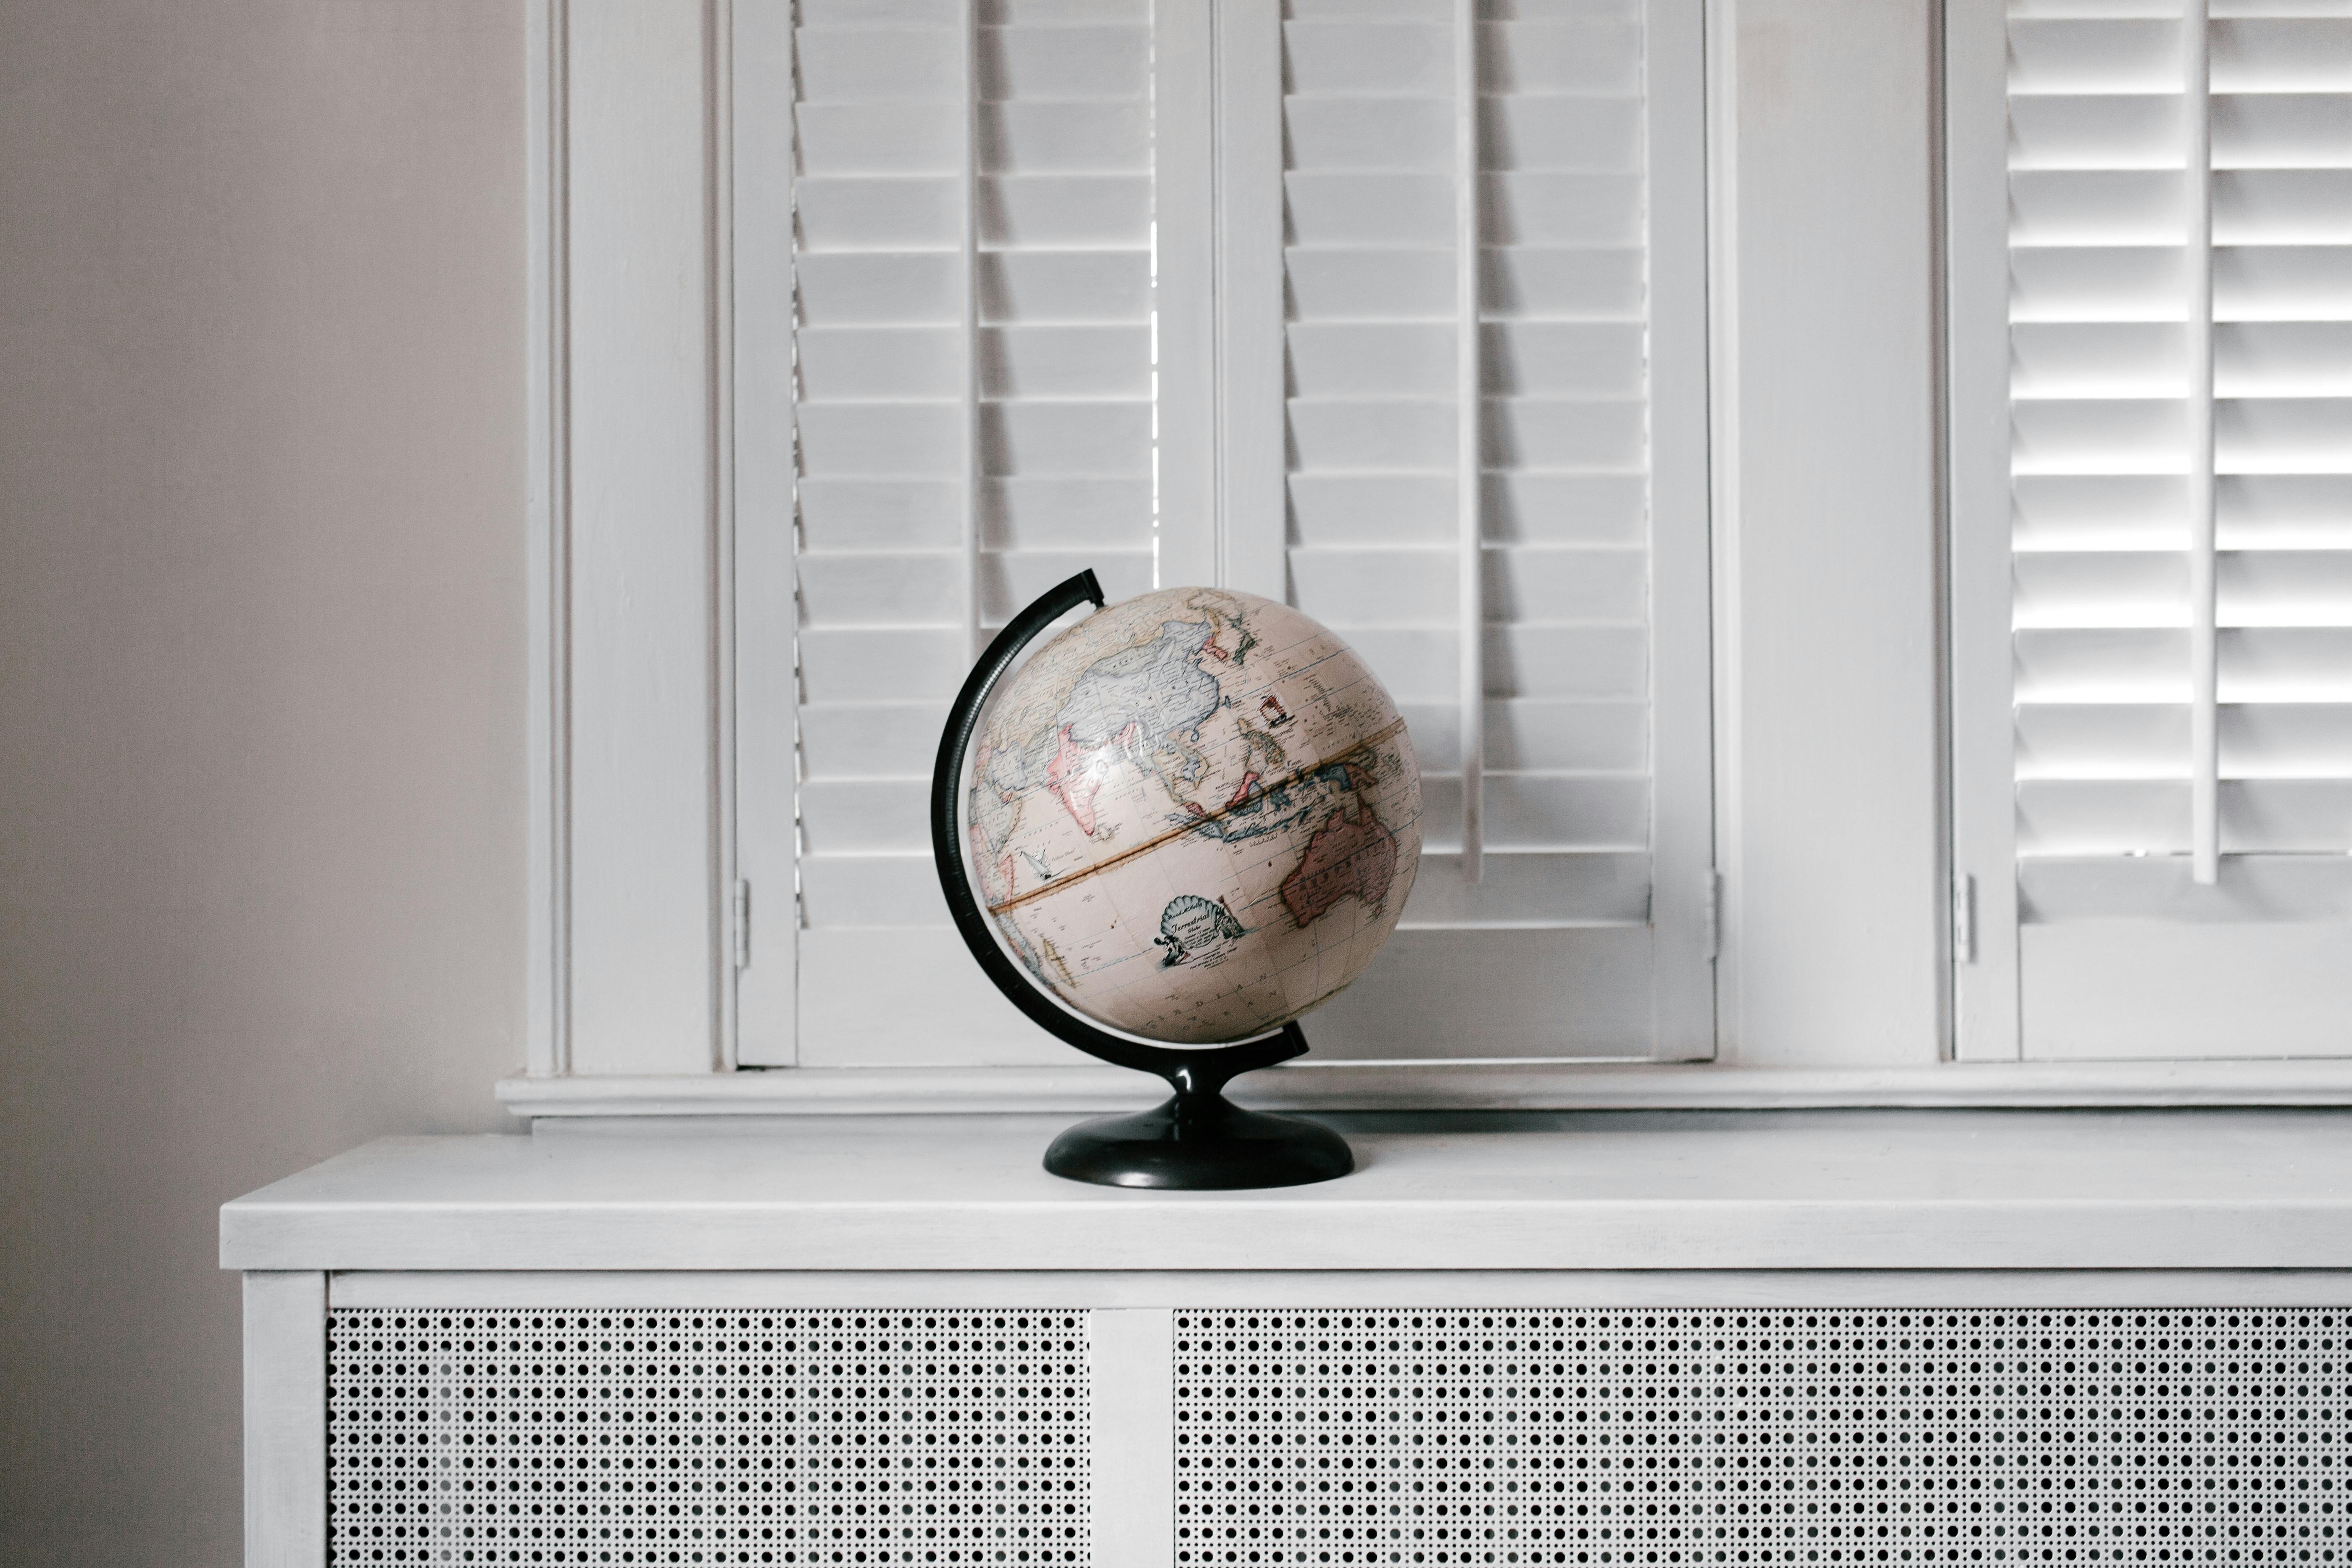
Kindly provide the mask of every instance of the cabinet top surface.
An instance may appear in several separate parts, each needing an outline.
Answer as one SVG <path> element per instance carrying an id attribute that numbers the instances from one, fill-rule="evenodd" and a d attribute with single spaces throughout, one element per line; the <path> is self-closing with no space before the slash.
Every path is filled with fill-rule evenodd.
<path id="1" fill-rule="evenodd" d="M 750 1130 L 380 1139 L 225 1205 L 222 1266 L 246 1269 L 972 1269 L 2352 1268 L 2352 1111 L 1826 1111 L 1597 1113 L 1332 1117 L 1357 1151 L 1357 1173 L 1322 1185 L 1247 1192 L 1169 1193 L 1090 1187 L 1047 1175 L 1039 1158 L 1068 1118 L 1027 1116 L 815 1117 Z"/>

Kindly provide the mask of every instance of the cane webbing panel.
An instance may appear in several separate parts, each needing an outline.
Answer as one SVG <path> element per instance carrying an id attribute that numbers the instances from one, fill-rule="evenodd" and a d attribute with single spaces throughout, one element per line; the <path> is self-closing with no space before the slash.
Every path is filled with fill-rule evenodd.
<path id="1" fill-rule="evenodd" d="M 335 1310 L 329 1324 L 328 1494 L 332 1563 L 991 1564 L 1072 1564 L 1087 1561 L 1086 1316 L 1073 1311 L 677 1310 L 447 1311 Z"/>
<path id="2" fill-rule="evenodd" d="M 2019 1564 L 2332 1563 L 2346 1559 L 2345 1336 L 2352 1313 L 2220 1309 L 2191 1310 L 1181 1311 L 1176 1318 L 1176 1563 Z"/>

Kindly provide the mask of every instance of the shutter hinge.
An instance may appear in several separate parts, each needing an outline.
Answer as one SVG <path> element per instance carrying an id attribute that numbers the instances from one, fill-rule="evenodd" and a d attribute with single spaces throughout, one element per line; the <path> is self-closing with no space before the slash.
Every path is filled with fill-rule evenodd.
<path id="1" fill-rule="evenodd" d="M 1976 961 L 1976 882 L 1973 876 L 1964 874 L 1956 878 L 1952 889 L 1952 938 L 1956 963 L 1962 964 L 1973 964 Z"/>
<path id="2" fill-rule="evenodd" d="M 1711 867 L 1706 874 L 1705 893 L 1705 957 L 1711 962 L 1719 956 L 1721 939 L 1723 879 L 1720 872 Z"/>
<path id="3" fill-rule="evenodd" d="M 749 881 L 739 879 L 733 885 L 730 907 L 730 918 L 733 960 L 734 965 L 738 970 L 749 967 L 751 960 L 751 885 Z"/>

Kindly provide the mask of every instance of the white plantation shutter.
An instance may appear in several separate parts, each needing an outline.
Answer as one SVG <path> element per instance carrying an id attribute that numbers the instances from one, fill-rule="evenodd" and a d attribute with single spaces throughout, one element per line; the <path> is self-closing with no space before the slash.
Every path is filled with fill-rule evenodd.
<path id="1" fill-rule="evenodd" d="M 948 703 L 985 639 L 1032 596 L 1084 566 L 1117 598 L 1150 586 L 1153 536 L 1150 306 L 1151 138 L 1149 0 L 1006 1 L 971 12 L 962 0 L 803 0 L 797 34 L 800 710 L 800 1064 L 1061 1059 L 1064 1054 L 992 993 L 949 926 L 932 866 L 926 816 L 930 765 Z"/>
<path id="2" fill-rule="evenodd" d="M 2019 0 L 2000 18 L 2007 62 L 1998 129 L 1989 89 L 1955 117 L 1956 158 L 2006 143 L 2005 376 L 1991 376 L 1989 331 L 1958 340 L 1989 367 L 1962 398 L 1963 442 L 2008 430 L 2000 489 L 1990 468 L 1959 515 L 1961 666 L 1959 796 L 1988 806 L 1961 816 L 1960 868 L 1976 877 L 1982 954 L 1962 975 L 1962 1046 L 1969 1054 L 2038 1058 L 2352 1053 L 2352 5 L 2344 0 L 2214 0 L 2210 8 L 2166 0 Z M 1954 266 L 1980 278 L 1997 262 L 1962 250 Z M 1989 803 L 2013 799 L 2013 818 L 1999 822 Z"/>
<path id="3" fill-rule="evenodd" d="M 1707 827 L 1705 524 L 1698 438 L 1696 9 L 1628 1 L 1292 0 L 1284 26 L 1290 566 L 1294 600 L 1360 649 L 1397 698 L 1422 756 L 1428 852 L 1385 962 L 1319 1015 L 1319 1048 L 1341 1054 L 1421 1055 L 1438 1043 L 1477 1055 L 1706 1055 L 1712 1037 L 1703 923 Z"/>
<path id="4" fill-rule="evenodd" d="M 802 0 L 796 34 L 798 976 L 792 1027 L 741 1025 L 746 1065 L 1066 1063 L 1069 1057 L 992 993 L 953 934 L 934 882 L 924 809 L 944 708 L 986 637 L 1038 591 L 1085 566 L 1118 599 L 1154 585 L 1156 561 L 1289 596 L 1359 647 L 1397 694 L 1423 757 L 1431 847 L 1400 933 L 1368 976 L 1311 1023 L 1318 1057 L 1705 1056 L 1711 1047 L 1700 71 L 1697 0 L 1297 2 L 1280 35 L 1194 1 L 1017 0 Z M 1287 506 L 1191 499 L 1248 490 L 1269 440 L 1156 402 L 1260 363 L 1286 366 Z M 1284 171 L 1286 234 L 1202 174 L 1213 159 Z M 1247 320 L 1249 267 L 1280 257 L 1284 293 Z M 1465 878 L 1462 825 L 1470 797 L 1486 806 L 1478 880 Z M 1455 36 L 1474 33 L 1478 85 L 1459 92 Z M 1201 48 L 1260 48 L 1265 55 L 1208 70 Z M 1253 332 L 1284 336 L 1285 361 L 1235 348 Z M 1264 115 L 1210 101 L 1262 82 Z M 1465 680 L 1482 774 L 1463 766 Z M 1213 268 L 1228 291 L 1194 316 Z"/>

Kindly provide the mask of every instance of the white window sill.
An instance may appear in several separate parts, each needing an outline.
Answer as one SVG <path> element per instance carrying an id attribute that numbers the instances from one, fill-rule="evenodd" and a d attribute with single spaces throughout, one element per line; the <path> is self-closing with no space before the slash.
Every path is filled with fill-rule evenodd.
<path id="1" fill-rule="evenodd" d="M 1979 1107 L 1983 1108 L 2352 1106 L 2352 1059 L 2245 1059 L 2221 1061 L 1941 1064 L 1903 1068 L 1783 1068 L 1696 1063 L 1307 1063 L 1260 1071 L 1235 1081 L 1232 1098 L 1254 1107 L 1280 1110 L 1616 1110 Z M 1059 1067 L 799 1068 L 685 1075 L 513 1078 L 498 1084 L 498 1096 L 509 1111 L 552 1131 L 584 1118 L 629 1120 L 826 1114 L 1020 1112 L 1073 1113 L 1140 1108 L 1166 1097 L 1157 1080 L 1126 1070 L 1079 1063 Z"/>

